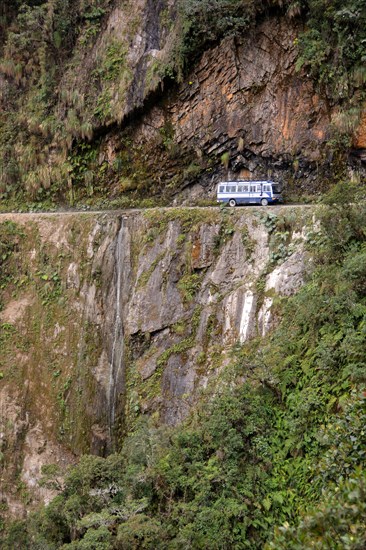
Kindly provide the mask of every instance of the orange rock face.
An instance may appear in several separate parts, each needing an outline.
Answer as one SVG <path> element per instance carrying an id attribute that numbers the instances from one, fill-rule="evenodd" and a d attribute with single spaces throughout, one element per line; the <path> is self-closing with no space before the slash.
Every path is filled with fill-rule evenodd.
<path id="1" fill-rule="evenodd" d="M 311 155 L 314 159 L 314 151 L 318 150 L 325 137 L 328 123 L 324 104 L 314 91 L 311 81 L 295 72 L 296 49 L 294 43 L 297 31 L 288 27 L 287 23 L 281 20 L 264 22 L 255 32 L 255 37 L 251 35 L 241 40 L 227 39 L 218 47 L 205 53 L 201 61 L 180 92 L 178 100 L 171 106 L 177 141 L 182 144 L 195 143 L 208 153 L 225 151 L 229 140 L 243 138 L 244 147 L 259 155 L 300 154 L 304 156 Z"/>
<path id="2" fill-rule="evenodd" d="M 353 146 L 358 149 L 366 149 L 366 111 L 365 109 L 361 117 L 359 126 L 354 136 L 353 142 Z"/>
<path id="3" fill-rule="evenodd" d="M 241 177 L 247 178 L 270 177 L 283 182 L 306 179 L 316 189 L 319 167 L 324 160 L 324 146 L 329 136 L 328 131 L 330 124 L 329 106 L 315 90 L 313 81 L 304 73 L 296 70 L 297 51 L 296 40 L 300 29 L 280 17 L 267 19 L 244 36 L 224 39 L 219 45 L 203 53 L 202 57 L 180 85 L 172 88 L 151 106 L 146 108 L 141 117 L 131 123 L 132 142 L 138 145 L 148 159 L 149 171 L 155 174 L 162 188 L 171 185 L 171 179 L 183 172 L 178 160 L 184 158 L 185 164 L 206 168 L 206 172 L 201 171 L 196 181 L 202 196 L 206 197 L 206 188 L 214 195 L 214 185 L 220 177 L 234 178 Z M 156 146 L 168 127 L 174 148 L 167 154 Z M 228 155 L 228 166 L 220 172 L 224 164 L 221 159 L 223 154 Z M 193 177 L 184 188 L 192 184 Z"/>

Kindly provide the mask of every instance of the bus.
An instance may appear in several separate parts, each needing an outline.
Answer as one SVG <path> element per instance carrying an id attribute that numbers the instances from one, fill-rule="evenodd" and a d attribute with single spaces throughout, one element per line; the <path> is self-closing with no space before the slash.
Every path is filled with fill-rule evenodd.
<path id="1" fill-rule="evenodd" d="M 228 181 L 224 182 L 219 182 L 217 189 L 217 202 L 228 204 L 232 207 L 243 204 L 260 204 L 265 207 L 269 204 L 281 203 L 283 200 L 281 193 L 280 185 L 271 181 Z"/>

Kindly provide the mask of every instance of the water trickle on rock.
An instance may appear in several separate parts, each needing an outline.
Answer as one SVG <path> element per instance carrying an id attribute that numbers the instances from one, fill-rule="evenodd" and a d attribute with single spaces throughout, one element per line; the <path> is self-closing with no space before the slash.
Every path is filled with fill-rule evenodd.
<path id="1" fill-rule="evenodd" d="M 108 400 L 109 418 L 109 431 L 111 439 L 113 440 L 113 430 L 115 426 L 116 418 L 116 408 L 119 395 L 123 390 L 124 382 L 124 356 L 123 323 L 123 315 L 122 311 L 123 305 L 121 297 L 121 288 L 123 283 L 122 276 L 124 257 L 124 225 L 122 219 L 121 224 L 118 234 L 115 250 L 115 269 L 114 273 L 116 294 L 115 299 L 115 310 L 114 331 L 110 365 Z"/>

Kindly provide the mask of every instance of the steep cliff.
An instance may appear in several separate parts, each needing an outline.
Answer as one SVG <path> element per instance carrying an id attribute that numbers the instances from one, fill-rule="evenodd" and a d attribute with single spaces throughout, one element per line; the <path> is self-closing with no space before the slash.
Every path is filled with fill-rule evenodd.
<path id="1" fill-rule="evenodd" d="M 311 209 L 287 209 L 219 212 L 215 209 L 169 209 L 119 215 L 60 215 L 48 216 L 10 215 L 1 220 L 2 242 L 8 244 L 5 263 L 2 268 L 1 356 L 1 408 L 2 496 L 15 514 L 22 500 L 28 504 L 34 498 L 49 498 L 49 492 L 37 488 L 43 464 L 56 463 L 63 467 L 82 453 L 89 452 L 104 455 L 118 445 L 122 435 L 132 430 L 136 419 L 145 414 L 154 417 L 159 424 L 173 425 L 182 421 L 208 384 L 212 383 L 228 362 L 231 347 L 259 335 L 264 337 L 275 322 L 281 299 L 292 294 L 301 286 L 306 267 L 304 240 L 313 223 Z"/>
<path id="2" fill-rule="evenodd" d="M 95 3 L 49 0 L 45 2 L 4 3 L 2 31 L 2 59 L 0 63 L 1 139 L 1 198 L 18 206 L 26 199 L 45 203 L 109 203 L 129 205 L 145 200 L 159 202 L 212 199 L 215 183 L 222 177 L 272 177 L 282 182 L 289 196 L 319 193 L 337 179 L 363 173 L 364 79 L 362 68 L 364 44 L 364 7 L 356 2 L 347 8 L 328 6 L 323 28 L 319 29 L 322 0 L 310 0 L 301 7 L 297 2 L 238 2 L 234 0 L 220 0 L 214 3 L 193 0 L 128 2 L 119 0 L 99 0 Z M 348 32 L 353 32 L 354 40 L 346 42 Z"/>
<path id="3" fill-rule="evenodd" d="M 7 214 L 0 223 L 1 268 L 0 359 L 1 522 L 0 543 L 5 550 L 16 548 L 123 548 L 234 547 L 299 549 L 339 537 L 352 550 L 365 545 L 365 339 L 365 205 L 354 205 L 351 187 L 343 185 L 334 190 L 327 207 L 299 207 L 228 209 L 200 208 L 155 209 L 115 213 L 34 215 Z M 42 502 L 50 502 L 33 514 L 28 513 Z"/>

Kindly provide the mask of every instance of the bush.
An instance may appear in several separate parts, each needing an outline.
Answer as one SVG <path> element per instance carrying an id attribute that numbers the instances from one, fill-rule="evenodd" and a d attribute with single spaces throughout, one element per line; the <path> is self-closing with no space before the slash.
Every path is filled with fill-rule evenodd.
<path id="1" fill-rule="evenodd" d="M 326 549 L 333 550 L 362 550 L 366 545 L 366 533 L 365 529 L 366 515 L 366 473 L 359 467 L 349 479 L 341 480 L 339 485 L 333 487 L 324 494 L 319 504 L 314 508 L 300 521 L 298 526 L 292 527 L 287 523 L 276 529 L 275 536 L 272 542 L 265 546 L 266 550 L 274 549 L 279 550 L 300 550 L 315 549 L 322 550 Z"/>
<path id="2" fill-rule="evenodd" d="M 307 0 L 308 10 L 306 31 L 300 35 L 299 40 L 300 55 L 297 64 L 298 69 L 305 65 L 307 71 L 317 82 L 321 91 L 333 102 L 341 100 L 349 101 L 357 89 L 364 90 L 364 84 L 366 77 L 363 60 L 366 54 L 366 7 L 363 0 L 335 0 L 331 2 L 324 0 Z"/>

